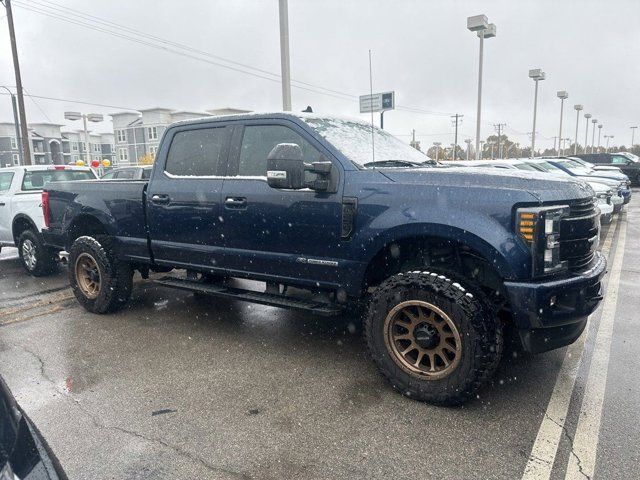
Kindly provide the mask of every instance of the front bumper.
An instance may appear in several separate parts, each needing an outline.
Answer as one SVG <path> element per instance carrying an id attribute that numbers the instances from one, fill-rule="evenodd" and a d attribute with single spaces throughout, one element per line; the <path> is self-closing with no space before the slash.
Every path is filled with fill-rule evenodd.
<path id="1" fill-rule="evenodd" d="M 597 251 L 593 265 L 589 270 L 564 279 L 544 281 L 516 282 L 504 282 L 510 304 L 515 325 L 518 330 L 524 350 L 533 353 L 540 353 L 570 344 L 579 337 L 586 324 L 587 318 L 597 307 L 603 296 L 601 280 L 606 271 L 606 259 Z"/>

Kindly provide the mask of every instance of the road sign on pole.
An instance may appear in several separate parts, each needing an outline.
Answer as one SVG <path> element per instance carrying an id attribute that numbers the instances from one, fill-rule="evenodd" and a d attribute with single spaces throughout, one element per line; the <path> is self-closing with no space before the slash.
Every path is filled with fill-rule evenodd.
<path id="1" fill-rule="evenodd" d="M 360 107 L 360 113 L 381 112 L 395 109 L 395 92 L 391 92 L 386 92 L 367 95 L 363 95 L 359 97 Z"/>

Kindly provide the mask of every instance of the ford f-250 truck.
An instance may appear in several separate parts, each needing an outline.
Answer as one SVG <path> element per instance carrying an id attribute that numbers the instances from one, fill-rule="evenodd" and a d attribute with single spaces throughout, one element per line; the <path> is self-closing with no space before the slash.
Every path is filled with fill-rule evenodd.
<path id="1" fill-rule="evenodd" d="M 606 262 L 597 249 L 599 241 L 599 213 L 592 188 L 581 182 L 526 172 L 475 172 L 468 169 L 423 166 L 427 157 L 383 131 L 356 120 L 277 113 L 210 118 L 172 124 L 163 135 L 150 181 L 100 181 L 56 184 L 42 193 L 47 225 L 43 233 L 49 245 L 69 250 L 69 279 L 78 301 L 90 312 L 105 313 L 125 305 L 131 293 L 133 272 L 186 270 L 186 275 L 165 276 L 155 281 L 163 285 L 216 296 L 312 312 L 321 315 L 336 315 L 351 306 L 363 314 L 364 333 L 371 355 L 384 376 L 404 395 L 437 404 L 458 404 L 470 398 L 491 377 L 499 361 L 506 334 L 516 339 L 524 350 L 538 353 L 575 342 L 601 298 L 601 282 Z M 237 277 L 265 282 L 264 292 L 243 288 Z"/>

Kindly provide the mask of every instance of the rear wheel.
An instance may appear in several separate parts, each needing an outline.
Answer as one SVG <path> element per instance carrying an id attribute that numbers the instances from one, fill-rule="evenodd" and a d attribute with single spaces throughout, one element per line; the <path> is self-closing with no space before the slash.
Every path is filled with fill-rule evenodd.
<path id="1" fill-rule="evenodd" d="M 365 322 L 365 335 L 369 349 L 379 369 L 395 388 L 405 395 L 423 401 L 440 405 L 459 405 L 475 395 L 478 389 L 493 375 L 502 353 L 503 341 L 501 324 L 479 290 L 465 287 L 447 276 L 428 272 L 410 272 L 393 276 L 382 283 L 372 296 Z"/>
<path id="2" fill-rule="evenodd" d="M 117 310 L 126 304 L 131 296 L 133 271 L 130 265 L 117 259 L 113 250 L 113 238 L 106 236 L 95 238 L 84 236 L 77 239 L 73 244 L 69 253 L 69 278 L 72 289 L 77 299 L 85 309 L 93 313 L 105 313 Z"/>
<path id="3" fill-rule="evenodd" d="M 18 250 L 20 259 L 23 267 L 29 274 L 37 277 L 49 275 L 53 273 L 57 270 L 56 252 L 50 248 L 46 247 L 40 235 L 32 230 L 26 230 L 18 237 Z"/>

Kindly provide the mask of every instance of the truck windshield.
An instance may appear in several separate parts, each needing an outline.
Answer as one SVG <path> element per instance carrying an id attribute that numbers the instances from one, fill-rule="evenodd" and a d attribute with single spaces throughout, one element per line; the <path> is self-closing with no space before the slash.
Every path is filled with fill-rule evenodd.
<path id="1" fill-rule="evenodd" d="M 391 167 L 398 168 L 414 166 L 430 160 L 425 154 L 405 143 L 387 132 L 374 126 L 372 135 L 372 125 L 361 122 L 331 118 L 305 117 L 305 121 L 324 138 L 338 149 L 350 160 L 358 166 L 362 168 Z"/>
<path id="2" fill-rule="evenodd" d="M 95 176 L 89 170 L 35 170 L 35 171 L 26 171 L 22 184 L 22 190 L 25 191 L 41 190 L 47 182 L 62 181 L 67 181 L 88 180 L 95 179 Z"/>

